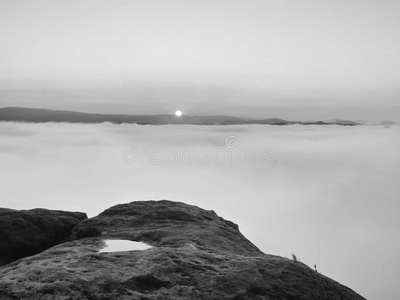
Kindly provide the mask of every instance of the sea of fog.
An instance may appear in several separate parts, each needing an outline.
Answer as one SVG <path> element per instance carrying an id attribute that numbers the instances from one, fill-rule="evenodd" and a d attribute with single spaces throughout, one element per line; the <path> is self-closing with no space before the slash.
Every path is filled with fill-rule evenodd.
<path id="1" fill-rule="evenodd" d="M 220 215 L 239 224 L 240 231 L 264 252 L 289 257 L 293 252 L 302 261 L 312 267 L 316 264 L 318 271 L 350 287 L 368 299 L 392 299 L 400 293 L 400 198 L 399 174 L 400 170 L 400 127 L 385 128 L 378 126 L 343 127 L 339 126 L 285 126 L 251 125 L 229 126 L 201 126 L 189 125 L 143 126 L 128 124 L 64 124 L 60 123 L 32 124 L 1 122 L 0 127 L 0 207 L 26 209 L 38 207 L 86 212 L 91 218 L 112 205 L 138 200 L 165 199 L 181 201 L 215 211 Z"/>

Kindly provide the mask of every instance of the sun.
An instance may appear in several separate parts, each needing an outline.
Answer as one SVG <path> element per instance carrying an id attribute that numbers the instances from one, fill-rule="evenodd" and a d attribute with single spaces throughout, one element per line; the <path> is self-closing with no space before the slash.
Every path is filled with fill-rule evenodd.
<path id="1" fill-rule="evenodd" d="M 175 113 L 176 116 L 178 117 L 182 116 L 182 111 L 181 110 L 177 110 Z"/>

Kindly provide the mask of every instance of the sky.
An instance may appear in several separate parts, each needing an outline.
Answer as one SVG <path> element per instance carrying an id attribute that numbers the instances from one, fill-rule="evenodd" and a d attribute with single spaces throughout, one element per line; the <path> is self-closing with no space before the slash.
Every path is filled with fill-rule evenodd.
<path id="1" fill-rule="evenodd" d="M 399 213 L 400 209 L 398 176 L 400 163 L 400 127 L 366 126 L 264 126 L 260 125 L 222 126 L 142 126 L 131 124 L 73 124 L 59 123 L 33 124 L 0 122 L 0 191 L 1 207 L 17 209 L 44 208 L 86 212 L 90 218 L 114 205 L 139 200 L 156 200 L 165 199 L 180 201 L 214 211 L 219 215 L 238 224 L 241 232 L 265 253 L 291 258 L 291 252 L 313 269 L 315 263 L 319 272 L 349 287 L 367 299 L 386 300 L 396 299 L 400 292 L 400 222 Z"/>
<path id="2" fill-rule="evenodd" d="M 201 1 L 185 0 L 149 0 L 145 1 L 125 0 L 73 0 L 69 1 L 49 0 L 28 1 L 0 0 L 0 107 L 18 106 L 98 112 L 145 114 L 171 113 L 180 108 L 185 114 L 197 115 L 224 114 L 253 117 L 284 117 L 290 119 L 316 119 L 343 118 L 372 120 L 399 119 L 400 111 L 400 38 L 398 32 L 400 25 L 400 2 L 396 0 L 325 0 L 254 0 L 250 1 L 238 0 Z"/>

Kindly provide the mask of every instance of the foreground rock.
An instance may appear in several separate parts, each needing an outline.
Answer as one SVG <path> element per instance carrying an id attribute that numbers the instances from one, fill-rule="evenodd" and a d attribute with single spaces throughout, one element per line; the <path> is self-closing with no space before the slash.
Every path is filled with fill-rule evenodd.
<path id="1" fill-rule="evenodd" d="M 65 241 L 70 235 L 73 228 L 81 221 L 87 219 L 86 213 L 76 212 L 58 211 L 43 209 L 21 210 L 16 210 L 0 208 L 0 266 L 24 257 L 36 254 L 55 245 Z"/>
<path id="2" fill-rule="evenodd" d="M 241 234 L 235 224 L 219 217 L 212 211 L 207 211 L 183 203 L 167 201 L 141 201 L 114 206 L 96 217 L 82 222 L 73 230 L 72 241 L 56 246 L 32 257 L 25 258 L 0 268 L 0 299 L 160 299 L 200 299 L 204 300 L 227 299 L 235 300 L 258 299 L 365 299 L 350 289 L 316 272 L 304 264 L 281 257 L 264 254 Z M 146 250 L 105 253 L 98 252 L 104 245 L 103 239 L 118 239 L 141 241 L 154 247 Z"/>

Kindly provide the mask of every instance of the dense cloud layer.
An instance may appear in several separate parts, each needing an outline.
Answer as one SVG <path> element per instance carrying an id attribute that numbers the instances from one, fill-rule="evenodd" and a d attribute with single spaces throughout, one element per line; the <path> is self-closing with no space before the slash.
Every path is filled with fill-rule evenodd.
<path id="1" fill-rule="evenodd" d="M 398 253 L 400 249 L 399 236 L 400 221 L 397 214 L 400 210 L 398 176 L 400 161 L 399 127 L 385 128 L 378 126 L 346 127 L 334 126 L 290 126 L 284 127 L 262 126 L 148 126 L 103 124 L 97 125 L 65 124 L 29 124 L 0 122 L 0 179 L 2 183 L 0 191 L 1 206 L 18 209 L 38 207 L 83 211 L 92 217 L 114 204 L 136 200 L 167 199 L 182 201 L 215 211 L 219 214 L 238 223 L 243 234 L 265 252 L 286 256 L 293 252 L 304 262 L 311 266 L 316 264 L 319 271 L 350 287 L 369 299 L 391 299 L 400 292 L 398 285 L 400 264 Z"/>

